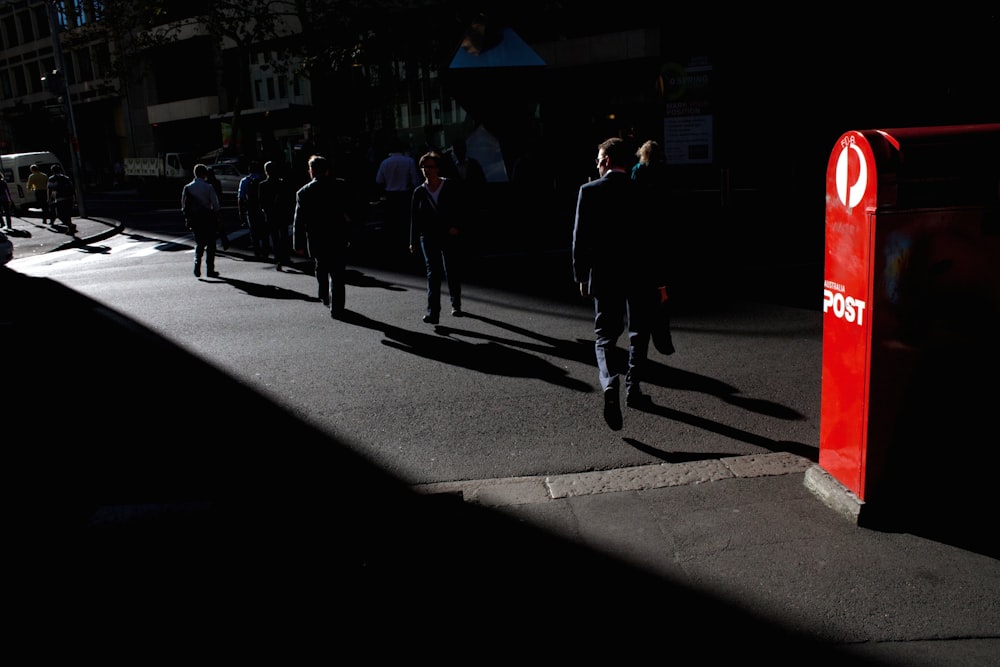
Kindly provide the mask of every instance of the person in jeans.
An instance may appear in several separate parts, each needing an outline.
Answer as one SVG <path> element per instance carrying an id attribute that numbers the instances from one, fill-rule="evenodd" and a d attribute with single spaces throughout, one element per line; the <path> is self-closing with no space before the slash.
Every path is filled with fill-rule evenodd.
<path id="1" fill-rule="evenodd" d="M 7 183 L 2 174 L 0 174 L 0 216 L 6 220 L 6 225 L 7 229 L 12 229 L 12 216 L 13 200 Z"/>
<path id="2" fill-rule="evenodd" d="M 242 225 L 249 229 L 252 249 L 256 259 L 267 259 L 269 252 L 269 235 L 263 211 L 260 206 L 258 185 L 263 178 L 260 163 L 255 161 L 250 163 L 250 173 L 242 178 L 238 186 L 237 197 L 237 203 L 238 211 Z"/>
<path id="3" fill-rule="evenodd" d="M 270 243 L 278 271 L 289 265 L 289 248 L 288 231 L 293 219 L 295 203 L 294 192 L 288 182 L 279 175 L 279 166 L 274 161 L 267 161 L 264 165 L 265 178 L 258 183 L 259 200 L 270 236 Z"/>
<path id="4" fill-rule="evenodd" d="M 424 154 L 419 160 L 419 166 L 426 180 L 414 189 L 411 202 L 410 253 L 415 253 L 418 247 L 422 250 L 425 261 L 427 281 L 427 300 L 423 322 L 430 324 L 438 324 L 441 305 L 441 284 L 443 278 L 447 281 L 453 316 L 462 316 L 460 229 L 463 213 L 464 193 L 460 185 L 440 175 L 441 155 L 433 151 Z"/>
<path id="5" fill-rule="evenodd" d="M 332 176 L 329 160 L 322 155 L 311 155 L 308 165 L 311 181 L 296 191 L 292 233 L 295 253 L 313 257 L 318 291 L 318 300 L 330 309 L 331 316 L 337 320 L 345 315 L 346 292 L 345 287 L 347 254 L 352 234 L 352 197 L 345 180 Z"/>
<path id="6" fill-rule="evenodd" d="M 77 229 L 72 219 L 72 215 L 75 198 L 75 187 L 73 181 L 64 173 L 60 165 L 56 164 L 51 167 L 51 174 L 48 179 L 47 184 L 48 199 L 51 206 L 51 214 L 53 218 L 53 225 L 56 218 L 64 225 L 66 233 L 72 235 L 76 233 Z"/>
<path id="7" fill-rule="evenodd" d="M 604 401 L 603 413 L 605 421 L 612 430 L 621 430 L 623 423 L 620 401 L 620 372 L 625 371 L 626 404 L 639 409 L 647 401 L 640 384 L 647 361 L 653 300 L 649 297 L 657 284 L 654 272 L 656 245 L 650 235 L 650 223 L 639 209 L 641 203 L 627 169 L 633 154 L 621 138 L 613 137 L 599 144 L 596 162 L 599 178 L 579 187 L 572 241 L 572 268 L 581 296 L 593 298 L 595 306 L 595 353 Z M 617 342 L 628 323 L 628 361 L 624 370 L 620 365 Z"/>
<path id="8" fill-rule="evenodd" d="M 194 168 L 194 179 L 183 187 L 181 197 L 181 207 L 187 227 L 194 233 L 196 245 L 193 273 L 197 277 L 201 276 L 202 257 L 205 256 L 207 277 L 218 277 L 219 273 L 215 269 L 216 245 L 220 205 L 216 191 L 208 181 L 209 171 L 207 165 L 199 163 Z"/>

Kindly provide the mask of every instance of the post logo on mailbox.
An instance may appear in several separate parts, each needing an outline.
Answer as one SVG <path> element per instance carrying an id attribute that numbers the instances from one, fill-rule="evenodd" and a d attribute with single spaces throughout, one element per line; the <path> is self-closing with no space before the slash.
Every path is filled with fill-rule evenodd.
<path id="1" fill-rule="evenodd" d="M 836 162 L 835 180 L 837 193 L 841 203 L 849 208 L 854 208 L 860 203 L 866 191 L 868 182 L 868 166 L 863 151 L 858 147 L 854 136 L 846 135 L 841 140 L 841 150 Z M 858 165 L 853 183 L 848 182 L 849 172 L 848 165 L 850 156 L 856 156 Z"/>
<path id="2" fill-rule="evenodd" d="M 871 329 L 871 308 L 870 277 L 873 242 L 871 220 L 877 199 L 877 177 L 873 152 L 865 134 L 851 131 L 842 135 L 831 152 L 827 172 L 826 217 L 826 247 L 822 309 L 824 317 L 821 434 L 820 465 L 862 499 L 865 470 L 864 448 L 867 440 L 866 414 L 868 397 L 865 385 L 870 352 L 868 342 Z"/>

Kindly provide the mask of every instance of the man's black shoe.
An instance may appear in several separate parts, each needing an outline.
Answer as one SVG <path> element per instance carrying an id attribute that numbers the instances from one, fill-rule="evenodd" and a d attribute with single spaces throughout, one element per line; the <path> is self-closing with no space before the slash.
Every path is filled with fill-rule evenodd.
<path id="1" fill-rule="evenodd" d="M 435 315 L 429 314 L 425 314 L 422 319 L 424 323 L 437 325 L 439 321 L 438 315 L 434 314 Z"/>
<path id="2" fill-rule="evenodd" d="M 623 425 L 623 421 L 619 398 L 619 391 L 618 387 L 609 387 L 604 392 L 604 408 L 603 413 L 605 421 L 611 429 L 616 431 L 621 429 Z"/>
<path id="3" fill-rule="evenodd" d="M 626 394 L 626 405 L 631 408 L 640 409 L 648 408 L 652 405 L 652 401 L 650 397 L 640 391 L 633 391 Z"/>

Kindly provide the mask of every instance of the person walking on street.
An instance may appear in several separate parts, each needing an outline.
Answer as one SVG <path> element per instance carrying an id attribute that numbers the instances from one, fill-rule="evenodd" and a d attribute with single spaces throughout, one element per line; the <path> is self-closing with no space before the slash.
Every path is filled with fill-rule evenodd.
<path id="1" fill-rule="evenodd" d="M 51 167 L 51 173 L 47 182 L 47 191 L 53 217 L 53 225 L 57 218 L 63 225 L 67 234 L 74 235 L 77 229 L 72 219 L 73 208 L 75 200 L 75 187 L 73 181 L 64 173 L 60 165 L 56 164 Z"/>
<path id="2" fill-rule="evenodd" d="M 54 221 L 49 212 L 47 188 L 48 179 L 48 175 L 40 170 L 37 164 L 30 165 L 30 173 L 27 180 L 27 186 L 28 190 L 34 193 L 35 204 L 40 208 L 41 219 L 43 225 Z"/>
<path id="3" fill-rule="evenodd" d="M 396 244 L 392 239 L 404 237 L 409 223 L 409 208 L 414 189 L 421 181 L 416 162 L 412 157 L 403 153 L 401 142 L 396 138 L 388 156 L 380 163 L 376 173 L 376 185 L 384 192 L 385 202 L 385 222 L 390 238 L 390 248 Z"/>
<path id="4" fill-rule="evenodd" d="M 258 185 L 263 176 L 258 162 L 251 162 L 249 174 L 242 178 L 238 186 L 237 196 L 238 212 L 243 226 L 249 229 L 254 256 L 258 259 L 266 259 L 268 255 L 268 234 L 263 212 L 260 207 Z"/>
<path id="5" fill-rule="evenodd" d="M 223 190 L 222 185 L 212 168 L 208 166 L 208 175 L 206 180 L 213 188 L 220 203 L 220 212 L 218 218 L 218 225 L 217 232 L 218 240 L 221 244 L 223 250 L 228 250 L 229 246 L 228 234 L 225 229 L 221 212 L 221 203 L 223 195 Z"/>
<path id="6" fill-rule="evenodd" d="M 441 305 L 441 283 L 443 277 L 448 283 L 452 316 L 462 316 L 460 236 L 464 197 L 460 187 L 450 180 L 440 176 L 439 167 L 442 156 L 435 152 L 427 152 L 419 159 L 419 166 L 425 177 L 425 181 L 414 189 L 411 200 L 409 252 L 414 254 L 419 246 L 422 250 L 425 261 L 427 280 L 427 301 L 423 322 L 430 324 L 438 324 Z"/>
<path id="7" fill-rule="evenodd" d="M 260 204 L 270 236 L 270 241 L 276 264 L 276 270 L 280 271 L 289 264 L 289 246 L 288 231 L 292 221 L 295 204 L 294 193 L 287 181 L 278 174 L 279 167 L 274 161 L 267 161 L 264 165 L 265 178 L 258 184 Z"/>
<path id="8" fill-rule="evenodd" d="M 578 193 L 572 243 L 572 268 L 581 296 L 595 299 L 595 349 L 599 380 L 604 396 L 603 416 L 606 422 L 613 430 L 621 430 L 623 420 L 620 403 L 620 361 L 617 343 L 627 324 L 629 344 L 625 373 L 626 405 L 639 408 L 649 401 L 642 392 L 640 383 L 647 360 L 652 309 L 651 291 L 655 286 L 655 279 L 651 276 L 653 247 L 647 235 L 648 223 L 640 214 L 628 168 L 632 153 L 622 139 L 614 137 L 599 144 L 596 162 L 599 178 L 581 186 Z"/>
<path id="9" fill-rule="evenodd" d="M 658 291 L 653 296 L 654 310 L 650 327 L 653 345 L 661 354 L 669 355 L 675 353 L 670 324 L 671 308 L 667 286 L 671 281 L 671 273 L 675 264 L 675 240 L 672 236 L 663 202 L 668 190 L 666 164 L 663 149 L 657 140 L 646 140 L 635 153 L 638 160 L 631 168 L 631 179 L 635 183 L 639 205 L 638 214 L 648 220 L 650 227 L 650 241 L 656 249 Z"/>
<path id="10" fill-rule="evenodd" d="M 477 194 L 479 189 L 487 183 L 485 172 L 480 162 L 476 159 L 468 155 L 467 144 L 465 138 L 459 137 L 454 140 L 452 148 L 453 154 L 453 171 L 470 190 Z"/>
<path id="11" fill-rule="evenodd" d="M 292 234 L 295 252 L 313 258 L 318 290 L 318 300 L 330 309 L 333 319 L 344 316 L 346 298 L 345 279 L 347 255 L 352 233 L 351 196 L 346 183 L 343 179 L 332 177 L 328 158 L 320 155 L 312 155 L 308 162 L 308 169 L 311 180 L 296 192 Z"/>
<path id="12" fill-rule="evenodd" d="M 7 183 L 2 174 L 0 174 L 0 216 L 6 220 L 6 225 L 7 229 L 12 229 L 12 216 L 13 200 Z"/>
<path id="13" fill-rule="evenodd" d="M 197 277 L 201 276 L 202 257 L 205 256 L 207 277 L 218 277 L 219 273 L 215 270 L 216 244 L 220 206 L 219 200 L 215 190 L 208 181 L 209 167 L 200 163 L 194 166 L 194 179 L 183 187 L 181 197 L 181 208 L 187 227 L 194 233 L 196 245 L 193 274 Z"/>

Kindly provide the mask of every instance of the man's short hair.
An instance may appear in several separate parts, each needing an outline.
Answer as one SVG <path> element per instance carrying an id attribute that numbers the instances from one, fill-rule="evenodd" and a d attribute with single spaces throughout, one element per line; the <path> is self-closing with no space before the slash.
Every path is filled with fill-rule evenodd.
<path id="1" fill-rule="evenodd" d="M 623 139 L 616 137 L 611 137 L 598 145 L 598 151 L 602 150 L 609 158 L 611 165 L 622 167 L 628 166 L 632 158 L 632 154 Z"/>
<path id="2" fill-rule="evenodd" d="M 209 171 L 208 165 L 201 163 L 199 163 L 194 166 L 193 171 L 194 175 L 199 178 L 207 178 Z"/>
<path id="3" fill-rule="evenodd" d="M 329 165 L 328 159 L 324 156 L 315 154 L 310 157 L 308 163 L 309 169 L 313 172 L 314 176 L 324 174 L 328 171 Z"/>

